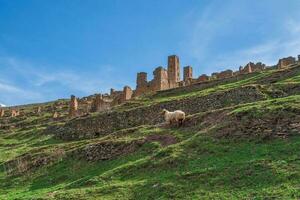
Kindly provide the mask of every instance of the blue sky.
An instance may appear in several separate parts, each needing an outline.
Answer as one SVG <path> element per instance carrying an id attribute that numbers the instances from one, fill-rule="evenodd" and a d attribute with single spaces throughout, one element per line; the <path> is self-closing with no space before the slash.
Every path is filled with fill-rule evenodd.
<path id="1" fill-rule="evenodd" d="M 53 100 L 60 98 L 67 98 L 72 94 L 79 96 L 83 96 L 101 92 L 108 92 L 111 87 L 121 90 L 124 85 L 135 87 L 136 73 L 140 71 L 148 72 L 149 80 L 152 76 L 152 71 L 156 66 L 167 66 L 167 55 L 177 54 L 180 58 L 181 66 L 190 65 L 194 66 L 194 76 L 204 73 L 210 73 L 227 69 L 236 69 L 250 61 L 261 61 L 270 65 L 275 64 L 280 57 L 300 55 L 300 0 L 161 0 L 22 0 L 0 0 L 0 103 L 8 105 L 23 104 Z"/>

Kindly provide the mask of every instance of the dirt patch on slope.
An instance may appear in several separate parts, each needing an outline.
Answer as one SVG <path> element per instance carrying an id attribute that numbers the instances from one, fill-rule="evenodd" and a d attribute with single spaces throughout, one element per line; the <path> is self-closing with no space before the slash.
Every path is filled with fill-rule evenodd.
<path id="1" fill-rule="evenodd" d="M 176 138 L 174 136 L 170 135 L 150 135 L 145 138 L 146 143 L 147 142 L 159 142 L 163 147 L 168 146 L 174 144 L 178 142 Z"/>

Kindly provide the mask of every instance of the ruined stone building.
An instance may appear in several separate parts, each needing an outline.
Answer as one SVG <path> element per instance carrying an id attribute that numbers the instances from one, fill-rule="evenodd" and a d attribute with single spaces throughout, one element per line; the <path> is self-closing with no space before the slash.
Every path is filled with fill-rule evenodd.
<path id="1" fill-rule="evenodd" d="M 193 83 L 193 70 L 191 66 L 187 66 L 185 67 L 184 68 L 184 78 L 183 76 L 184 85 L 189 85 Z"/>
<path id="2" fill-rule="evenodd" d="M 11 117 L 16 117 L 20 115 L 20 111 L 15 109 L 11 109 Z"/>
<path id="3" fill-rule="evenodd" d="M 180 73 L 180 66 L 179 57 L 175 55 L 170 55 L 167 60 L 167 69 L 161 66 L 154 69 L 153 74 L 153 80 L 148 81 L 146 72 L 138 72 L 136 79 L 136 89 L 132 90 L 129 86 L 124 86 L 123 90 L 117 91 L 111 88 L 110 94 L 103 94 L 92 95 L 88 97 L 85 97 L 79 100 L 80 106 L 80 112 L 78 112 L 78 103 L 76 97 L 71 95 L 69 114 L 72 117 L 76 116 L 78 113 L 82 113 L 83 109 L 85 113 L 92 112 L 98 112 L 110 109 L 112 107 L 131 100 L 131 99 L 145 94 L 154 93 L 158 91 L 166 90 L 178 87 L 182 87 L 209 81 L 219 80 L 250 73 L 263 71 L 267 68 L 266 65 L 260 62 L 255 63 L 251 62 L 247 63 L 244 67 L 240 66 L 238 71 L 233 71 L 229 69 L 221 72 L 214 72 L 210 76 L 203 74 L 197 78 L 193 78 L 193 69 L 190 65 L 183 68 L 183 80 L 181 80 Z M 295 57 L 286 57 L 288 58 L 283 58 L 278 61 L 277 68 L 285 68 L 296 62 Z M 300 59 L 300 54 L 298 57 L 298 62 Z"/>
<path id="4" fill-rule="evenodd" d="M 245 74 L 254 72 L 258 72 L 264 70 L 266 67 L 266 65 L 260 62 L 256 63 L 256 64 L 252 62 L 250 62 L 244 67 L 240 66 L 239 70 L 239 74 Z"/>
<path id="5" fill-rule="evenodd" d="M 4 117 L 5 115 L 5 110 L 4 109 L 0 109 L 0 117 Z"/>
<path id="6" fill-rule="evenodd" d="M 294 57 L 290 56 L 291 57 L 287 57 L 285 58 L 279 59 L 279 61 L 277 65 L 278 69 L 280 69 L 287 68 L 289 65 L 294 64 L 296 63 L 296 59 Z"/>
<path id="7" fill-rule="evenodd" d="M 98 112 L 106 110 L 110 108 L 110 105 L 112 101 L 113 100 L 109 101 L 105 100 L 102 94 L 97 94 L 93 100 L 92 102 L 90 111 L 93 112 Z"/>
<path id="8" fill-rule="evenodd" d="M 167 70 L 160 66 L 156 68 L 153 72 L 153 80 L 149 81 L 147 79 L 147 73 L 145 72 L 141 72 L 137 73 L 136 89 L 134 93 L 134 96 L 139 96 L 146 93 L 164 90 L 177 87 L 180 85 L 180 69 L 179 60 L 178 56 L 174 55 L 168 57 L 168 65 Z M 190 68 L 190 69 L 192 73 L 191 66 Z"/>
<path id="9" fill-rule="evenodd" d="M 133 94 L 133 90 L 128 86 L 124 86 L 123 91 L 123 100 L 126 101 L 131 99 Z"/>
<path id="10" fill-rule="evenodd" d="M 216 73 L 215 75 L 217 79 L 221 79 L 228 78 L 233 76 L 233 71 L 231 70 L 226 70 L 219 73 Z"/>
<path id="11" fill-rule="evenodd" d="M 207 74 L 203 74 L 199 76 L 197 80 L 199 82 L 204 82 L 209 80 L 210 79 L 209 76 L 205 75 Z"/>
<path id="12" fill-rule="evenodd" d="M 71 95 L 71 97 L 69 105 L 69 116 L 71 117 L 75 117 L 77 116 L 78 104 L 77 98 L 73 95 Z"/>
<path id="13" fill-rule="evenodd" d="M 177 87 L 179 82 L 180 82 L 180 70 L 179 57 L 175 55 L 173 55 L 168 57 L 168 74 L 169 88 L 173 88 Z"/>

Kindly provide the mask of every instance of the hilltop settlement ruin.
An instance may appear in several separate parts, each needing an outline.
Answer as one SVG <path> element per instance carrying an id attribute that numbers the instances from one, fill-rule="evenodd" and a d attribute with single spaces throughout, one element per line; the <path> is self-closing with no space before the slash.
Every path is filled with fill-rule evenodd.
<path id="1" fill-rule="evenodd" d="M 179 57 L 175 55 L 168 56 L 167 69 L 161 66 L 154 69 L 153 74 L 153 80 L 148 81 L 146 72 L 141 72 L 137 73 L 136 82 L 136 88 L 133 89 L 125 85 L 122 91 L 118 91 L 111 89 L 110 94 L 97 94 L 81 98 L 77 98 L 73 95 L 71 95 L 71 99 L 67 104 L 56 102 L 54 106 L 61 109 L 64 107 L 68 109 L 68 115 L 70 118 L 88 114 L 94 112 L 99 112 L 109 110 L 113 107 L 135 98 L 149 94 L 153 94 L 162 91 L 177 88 L 182 88 L 198 84 L 205 84 L 209 82 L 226 79 L 260 71 L 274 69 L 285 69 L 295 64 L 300 63 L 300 55 L 298 55 L 298 59 L 292 56 L 280 59 L 276 66 L 267 66 L 261 62 L 254 63 L 252 62 L 247 63 L 244 67 L 240 66 L 238 71 L 233 71 L 229 69 L 221 72 L 212 73 L 210 76 L 203 74 L 196 78 L 194 78 L 192 66 L 185 66 L 183 69 L 183 79 L 181 79 L 181 74 Z M 0 108 L 0 117 L 13 117 L 22 116 L 22 112 L 16 107 L 9 107 L 7 108 Z M 59 114 L 56 109 L 53 109 L 53 119 L 60 118 Z M 39 106 L 33 114 L 38 114 L 42 112 L 42 108 Z M 51 107 L 46 109 L 51 110 Z"/>

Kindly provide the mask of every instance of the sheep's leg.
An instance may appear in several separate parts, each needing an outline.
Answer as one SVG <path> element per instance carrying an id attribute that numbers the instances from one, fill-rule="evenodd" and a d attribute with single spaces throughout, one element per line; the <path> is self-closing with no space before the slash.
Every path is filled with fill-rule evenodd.
<path id="1" fill-rule="evenodd" d="M 181 126 L 185 125 L 184 124 L 185 119 L 182 119 L 181 122 Z"/>
<path id="2" fill-rule="evenodd" d="M 184 120 L 182 119 L 180 119 L 179 122 L 179 126 L 183 126 L 183 124 Z"/>

